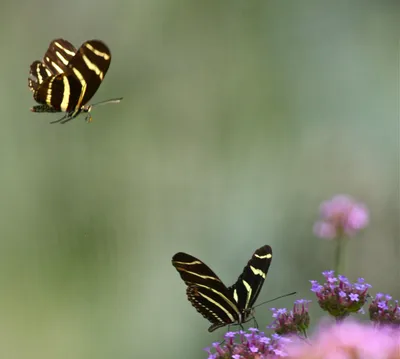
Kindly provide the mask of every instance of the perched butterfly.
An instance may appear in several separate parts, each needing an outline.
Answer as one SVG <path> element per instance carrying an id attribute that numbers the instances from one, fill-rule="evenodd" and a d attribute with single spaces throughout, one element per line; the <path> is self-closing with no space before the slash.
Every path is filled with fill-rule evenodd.
<path id="1" fill-rule="evenodd" d="M 253 318 L 252 309 L 262 287 L 271 263 L 272 257 L 272 250 L 270 246 L 266 245 L 256 250 L 236 282 L 228 288 L 211 269 L 204 263 L 198 259 L 188 254 L 180 252 L 174 255 L 172 259 L 172 264 L 177 270 L 187 286 L 187 295 L 188 299 L 195 308 L 201 314 L 212 324 L 207 331 L 211 332 L 218 328 L 231 324 L 236 324 L 241 325 L 249 320 Z"/>
<path id="2" fill-rule="evenodd" d="M 33 94 L 34 100 L 40 104 L 31 108 L 31 112 L 66 112 L 64 117 L 50 123 L 65 123 L 73 119 L 81 113 L 87 113 L 86 120 L 90 123 L 92 119 L 90 112 L 95 105 L 109 103 L 119 103 L 123 98 L 112 99 L 91 105 L 87 105 L 88 102 L 96 92 L 102 82 L 111 62 L 111 53 L 107 46 L 102 42 L 98 40 L 90 40 L 85 42 L 77 51 L 71 43 L 63 39 L 56 39 L 51 42 L 42 62 L 36 60 L 31 64 L 28 85 Z"/>

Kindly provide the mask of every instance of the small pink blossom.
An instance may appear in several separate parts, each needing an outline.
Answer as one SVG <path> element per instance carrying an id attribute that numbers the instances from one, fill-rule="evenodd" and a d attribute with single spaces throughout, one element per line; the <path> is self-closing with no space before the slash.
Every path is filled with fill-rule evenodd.
<path id="1" fill-rule="evenodd" d="M 382 325 L 392 325 L 396 326 L 400 328 L 400 309 L 398 300 L 392 300 L 392 298 L 389 294 L 377 293 L 375 297 L 369 306 L 370 319 L 376 323 Z"/>
<path id="2" fill-rule="evenodd" d="M 369 221 L 369 215 L 367 207 L 363 204 L 357 202 L 349 196 L 343 195 L 337 195 L 331 199 L 322 203 L 320 207 L 320 220 L 315 223 L 314 230 L 315 235 L 321 238 L 328 239 L 332 239 L 342 235 L 353 236 L 360 230 L 366 227 Z"/>
<path id="3" fill-rule="evenodd" d="M 313 229 L 316 236 L 326 239 L 333 239 L 337 236 L 337 232 L 336 228 L 333 224 L 321 221 L 317 222 L 316 222 Z"/>
<path id="4" fill-rule="evenodd" d="M 272 324 L 267 328 L 273 329 L 277 334 L 282 335 L 301 333 L 306 337 L 306 331 L 309 326 L 310 322 L 310 317 L 308 311 L 308 306 L 311 301 L 303 299 L 299 299 L 294 302 L 293 310 L 289 311 L 285 308 L 275 309 L 277 308 L 271 308 L 273 315 L 274 320 Z"/>

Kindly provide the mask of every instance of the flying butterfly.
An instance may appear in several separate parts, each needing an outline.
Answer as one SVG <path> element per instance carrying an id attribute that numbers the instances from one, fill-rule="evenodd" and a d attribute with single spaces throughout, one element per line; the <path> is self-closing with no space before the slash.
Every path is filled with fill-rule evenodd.
<path id="1" fill-rule="evenodd" d="M 86 113 L 86 121 L 91 123 L 92 119 L 90 112 L 95 105 L 110 103 L 119 103 L 123 98 L 112 99 L 89 105 L 87 104 L 99 87 L 110 65 L 111 59 L 111 54 L 109 48 L 101 40 L 91 40 L 84 42 L 78 50 L 69 42 L 63 39 L 55 39 L 50 43 L 49 47 L 44 56 L 43 61 L 34 61 L 30 67 L 30 72 L 28 80 L 28 86 L 33 93 L 34 100 L 40 104 L 31 108 L 31 112 L 65 112 L 66 114 L 61 118 L 50 123 L 59 123 L 63 124 L 75 118 L 81 113 Z"/>
<path id="2" fill-rule="evenodd" d="M 181 252 L 174 255 L 172 259 L 172 264 L 176 268 L 187 287 L 186 291 L 188 299 L 198 312 L 212 324 L 207 331 L 211 332 L 221 327 L 232 324 L 240 325 L 254 318 L 252 314 L 252 309 L 263 285 L 272 260 L 272 249 L 268 244 L 256 250 L 244 268 L 242 273 L 237 280 L 232 286 L 227 287 L 213 271 L 202 261 L 188 254 Z"/>

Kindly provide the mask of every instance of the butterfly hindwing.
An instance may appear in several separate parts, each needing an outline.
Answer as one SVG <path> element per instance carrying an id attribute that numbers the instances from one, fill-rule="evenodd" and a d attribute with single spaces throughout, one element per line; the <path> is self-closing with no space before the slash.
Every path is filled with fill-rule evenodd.
<path id="1" fill-rule="evenodd" d="M 51 71 L 41 62 L 39 61 L 34 61 L 31 65 L 30 67 L 30 71 L 28 79 L 28 85 L 30 90 L 34 92 L 38 89 L 41 84 L 50 76 L 52 75 Z"/>
<path id="2" fill-rule="evenodd" d="M 56 111 L 63 112 L 68 112 L 74 109 L 70 104 L 77 100 L 80 92 L 81 84 L 72 76 L 68 76 L 63 73 L 54 76 L 48 77 L 42 84 L 34 94 L 34 98 L 36 102 L 47 105 Z"/>
<path id="3" fill-rule="evenodd" d="M 240 322 L 240 313 L 232 297 L 224 295 L 219 292 L 214 290 L 210 287 L 206 287 L 195 285 L 189 285 L 186 290 L 187 298 L 195 309 L 212 324 L 207 331 L 211 332 L 220 327 L 235 323 Z"/>

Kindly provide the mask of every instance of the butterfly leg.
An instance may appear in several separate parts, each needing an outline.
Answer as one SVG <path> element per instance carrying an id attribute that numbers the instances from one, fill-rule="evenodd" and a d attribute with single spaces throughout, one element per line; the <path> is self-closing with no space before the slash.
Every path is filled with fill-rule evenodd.
<path id="1" fill-rule="evenodd" d="M 64 124 L 72 120 L 73 119 L 75 118 L 73 117 L 68 117 L 59 123 Z"/>
<path id="2" fill-rule="evenodd" d="M 256 328 L 258 329 L 259 327 L 258 323 L 254 315 L 253 318 L 253 319 L 255 327 Z"/>
<path id="3" fill-rule="evenodd" d="M 59 123 L 59 122 L 63 123 L 62 121 L 69 116 L 68 115 L 67 113 L 66 115 L 65 115 L 61 118 L 57 120 L 50 122 L 50 124 Z"/>
<path id="4" fill-rule="evenodd" d="M 228 327 L 228 331 L 226 332 L 230 332 L 231 325 L 229 323 Z M 224 344 L 224 343 L 226 339 L 225 339 L 218 344 L 220 345 Z"/>
<path id="5" fill-rule="evenodd" d="M 92 121 L 92 117 L 90 113 L 88 111 L 87 117 L 86 115 L 85 120 L 87 123 L 91 123 Z"/>
<path id="6" fill-rule="evenodd" d="M 64 124 L 70 121 L 76 117 L 77 117 L 77 115 L 81 112 L 72 111 L 68 113 L 66 117 L 62 122 L 61 120 L 61 124 Z"/>

